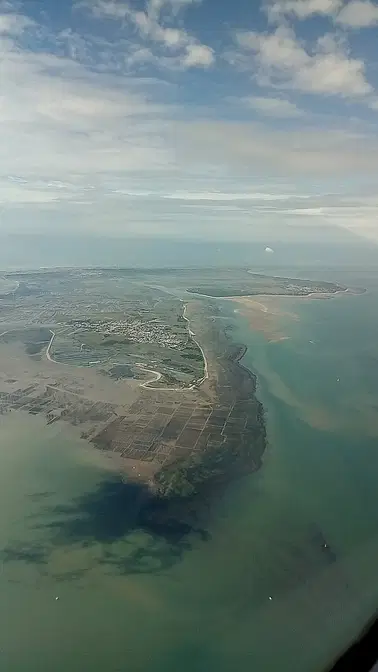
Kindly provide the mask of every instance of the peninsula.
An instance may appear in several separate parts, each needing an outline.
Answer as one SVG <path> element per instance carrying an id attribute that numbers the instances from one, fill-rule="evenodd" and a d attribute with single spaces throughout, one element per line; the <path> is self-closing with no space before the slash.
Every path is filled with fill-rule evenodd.
<path id="1" fill-rule="evenodd" d="M 219 305 L 215 297 L 264 294 L 302 296 L 317 292 L 335 293 L 346 289 L 336 284 L 256 275 L 245 269 L 72 269 L 4 274 L 3 282 L 9 290 L 0 297 L 0 413 L 13 409 L 43 415 L 48 423 L 65 422 L 77 427 L 82 439 L 109 455 L 124 475 L 125 482 L 141 488 L 149 502 L 165 501 L 180 507 L 185 517 L 232 480 L 259 468 L 266 444 L 263 408 L 256 396 L 256 378 L 242 363 L 245 345 L 234 342 L 226 323 L 219 319 Z M 171 516 L 169 505 L 165 515 Z"/>

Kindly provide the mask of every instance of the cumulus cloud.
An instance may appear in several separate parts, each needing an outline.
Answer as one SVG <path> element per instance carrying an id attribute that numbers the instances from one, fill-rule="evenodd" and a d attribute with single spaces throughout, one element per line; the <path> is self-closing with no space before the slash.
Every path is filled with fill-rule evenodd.
<path id="1" fill-rule="evenodd" d="M 337 16 L 336 21 L 343 26 L 349 28 L 364 28 L 378 24 L 378 6 L 369 0 L 353 0 L 346 5 L 345 5 Z"/>
<path id="2" fill-rule="evenodd" d="M 28 27 L 35 25 L 33 21 L 27 17 L 10 12 L 5 14 L 0 15 L 0 35 L 17 36 L 21 35 Z M 0 10 L 1 12 L 1 5 Z"/>
<path id="3" fill-rule="evenodd" d="M 243 103 L 263 116 L 265 115 L 270 117 L 283 118 L 296 118 L 301 116 L 305 113 L 293 103 L 285 99 L 273 97 L 250 96 L 243 99 Z"/>
<path id="4" fill-rule="evenodd" d="M 141 61 L 142 56 L 148 61 L 153 60 L 162 67 L 181 68 L 207 68 L 214 63 L 215 57 L 213 49 L 203 44 L 181 26 L 172 26 L 172 22 L 176 20 L 182 9 L 199 0 L 147 0 L 144 10 L 134 8 L 127 2 L 118 2 L 114 0 L 84 0 L 76 5 L 77 9 L 87 10 L 98 19 L 123 20 L 124 23 L 134 27 L 143 43 L 134 44 L 134 59 L 130 56 L 131 62 Z M 145 51 L 146 45 L 150 47 Z"/>
<path id="5" fill-rule="evenodd" d="M 366 78 L 365 73 L 365 64 L 361 59 L 351 58 L 343 45 L 331 36 L 326 35 L 319 39 L 313 51 L 307 50 L 303 44 L 297 38 L 293 30 L 287 26 L 280 26 L 272 33 L 260 33 L 253 31 L 237 32 L 236 39 L 239 46 L 244 52 L 250 53 L 253 58 L 253 66 L 257 68 L 257 73 L 260 81 L 285 88 L 290 88 L 309 93 L 317 93 L 350 97 L 363 97 L 372 92 L 373 88 Z"/>
<path id="6" fill-rule="evenodd" d="M 186 48 L 186 53 L 182 56 L 181 62 L 182 66 L 187 68 L 194 67 L 207 67 L 211 66 L 214 62 L 214 54 L 213 50 L 209 47 L 205 45 L 195 44 L 189 44 Z"/>
<path id="7" fill-rule="evenodd" d="M 274 21 L 279 20 L 286 16 L 293 16 L 299 19 L 305 19 L 314 15 L 334 16 L 343 5 L 344 0 L 274 0 L 271 2 L 267 2 L 265 6 L 267 12 L 270 19 Z"/>
<path id="8" fill-rule="evenodd" d="M 320 15 L 327 16 L 336 23 L 346 28 L 364 28 L 378 24 L 378 6 L 370 0 L 351 0 L 348 2 L 345 0 L 272 0 L 265 3 L 265 9 L 270 21 L 281 23 L 283 20 L 293 18 L 300 20 L 304 20 L 316 15 Z"/>

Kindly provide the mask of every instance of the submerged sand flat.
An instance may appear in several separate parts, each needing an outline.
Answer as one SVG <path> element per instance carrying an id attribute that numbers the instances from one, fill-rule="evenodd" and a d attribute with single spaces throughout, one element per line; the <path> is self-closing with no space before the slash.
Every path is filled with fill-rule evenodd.
<path id="1" fill-rule="evenodd" d="M 264 335 L 269 342 L 275 342 L 291 338 L 283 332 L 282 319 L 299 320 L 298 316 L 291 311 L 284 310 L 284 306 L 281 303 L 281 297 L 257 296 L 259 297 L 235 297 L 230 299 L 240 307 L 239 310 L 248 320 L 253 330 L 260 332 Z"/>
<path id="2" fill-rule="evenodd" d="M 294 301 L 332 300 L 336 297 L 339 298 L 355 292 L 348 288 L 332 292 L 311 292 L 305 295 L 268 295 L 264 294 L 253 296 L 235 296 L 228 299 L 241 306 L 241 313 L 248 319 L 253 330 L 263 333 L 266 338 L 269 342 L 275 342 L 288 339 L 290 336 L 284 333 L 284 328 L 282 323 L 287 320 L 292 321 L 298 321 L 300 316 L 291 308 Z M 290 311 L 286 308 L 288 301 L 290 302 Z"/>
<path id="3" fill-rule="evenodd" d="M 293 409 L 303 421 L 316 430 L 346 434 L 353 432 L 360 431 L 373 438 L 378 437 L 378 421 L 377 408 L 374 395 L 370 394 L 360 395 L 359 409 L 357 413 L 355 396 L 352 386 L 349 395 L 344 396 L 342 409 L 338 412 L 328 404 L 318 399 L 316 403 L 298 395 L 270 364 L 269 359 L 265 355 L 263 365 L 263 371 L 258 371 L 258 375 L 263 375 L 272 394 Z M 343 301 L 353 294 L 357 295 L 362 292 L 347 290 L 331 294 L 323 293 L 316 293 L 303 297 L 276 296 L 240 297 L 233 298 L 232 302 L 238 305 L 238 310 L 247 319 L 252 331 L 262 333 L 267 343 L 274 343 L 291 339 L 291 323 L 300 321 L 300 316 L 292 308 L 297 302 L 332 301 Z M 332 385 L 336 382 L 336 390 L 340 377 L 331 380 Z M 314 341 L 310 341 L 312 346 L 316 345 Z M 290 310 L 286 309 L 290 301 Z"/>

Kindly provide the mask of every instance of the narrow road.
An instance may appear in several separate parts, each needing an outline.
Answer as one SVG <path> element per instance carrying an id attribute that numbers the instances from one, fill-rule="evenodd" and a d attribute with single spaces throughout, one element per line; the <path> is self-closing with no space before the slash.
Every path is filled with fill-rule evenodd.
<path id="1" fill-rule="evenodd" d="M 160 372 L 148 369 L 144 365 L 140 363 L 137 363 L 134 365 L 139 367 L 138 368 L 147 373 L 151 373 L 154 377 L 140 384 L 140 387 L 151 389 L 162 389 L 160 388 L 152 388 L 150 387 L 150 383 L 156 382 L 162 378 L 162 374 Z"/>
<path id="2" fill-rule="evenodd" d="M 198 381 L 197 385 L 198 385 L 202 384 L 205 380 L 209 378 L 208 368 L 208 364 L 206 356 L 204 351 L 202 347 L 198 341 L 193 337 L 195 337 L 195 333 L 190 329 L 190 320 L 189 320 L 186 315 L 187 305 L 186 303 L 184 306 L 183 314 L 183 318 L 187 321 L 188 325 L 188 331 L 190 336 L 199 348 L 202 354 L 202 355 L 204 362 L 204 374 L 203 378 Z"/>
<path id="3" fill-rule="evenodd" d="M 56 335 L 51 329 L 50 332 L 52 335 L 47 347 L 46 352 L 46 358 L 50 361 L 55 363 L 55 360 L 52 359 L 50 355 L 50 351 L 54 340 Z"/>

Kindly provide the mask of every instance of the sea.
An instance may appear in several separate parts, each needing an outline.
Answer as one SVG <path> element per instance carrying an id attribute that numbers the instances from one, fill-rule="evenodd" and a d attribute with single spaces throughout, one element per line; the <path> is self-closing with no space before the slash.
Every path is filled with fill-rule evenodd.
<path id="1" fill-rule="evenodd" d="M 240 304 L 219 300 L 221 314 L 230 326 L 233 339 L 248 346 L 243 364 L 255 372 L 267 423 L 268 444 L 261 469 L 233 483 L 212 509 L 206 522 L 206 533 L 155 532 L 131 523 L 127 488 L 108 460 L 79 439 L 75 429 L 63 423 L 46 426 L 41 418 L 14 411 L 0 418 L 0 669 L 6 672 L 84 672 L 178 672 L 211 672 L 278 671 L 323 672 L 375 613 L 378 603 L 377 565 L 378 542 L 378 272 L 371 266 L 336 264 L 308 268 L 293 264 L 275 269 L 277 274 L 332 280 L 368 290 L 362 294 L 340 294 L 330 299 L 276 298 L 277 329 L 283 338 L 270 340 L 261 330 L 255 330 Z"/>

